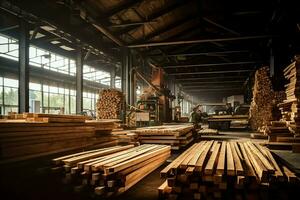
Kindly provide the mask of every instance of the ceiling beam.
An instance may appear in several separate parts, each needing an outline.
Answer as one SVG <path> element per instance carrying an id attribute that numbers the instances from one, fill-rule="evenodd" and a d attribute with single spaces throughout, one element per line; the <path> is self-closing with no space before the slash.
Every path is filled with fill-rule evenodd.
<path id="1" fill-rule="evenodd" d="M 243 36 L 239 37 L 221 38 L 207 39 L 189 40 L 180 41 L 160 42 L 147 43 L 143 44 L 129 45 L 127 47 L 131 48 L 135 48 L 152 47 L 161 46 L 174 45 L 178 45 L 195 44 L 213 42 L 217 42 L 236 41 L 246 40 L 257 39 L 265 39 L 275 37 L 271 35 L 258 35 L 256 36 Z"/>
<path id="2" fill-rule="evenodd" d="M 108 30 L 96 20 L 93 17 L 89 16 L 85 9 L 81 6 L 78 5 L 78 6 L 80 10 L 80 17 L 88 23 L 89 23 L 93 26 L 104 35 L 112 41 L 119 46 L 124 46 L 124 44 L 119 38 L 115 36 Z"/>
<path id="3" fill-rule="evenodd" d="M 251 70 L 249 69 L 245 70 L 236 70 L 220 71 L 209 71 L 193 72 L 181 72 L 175 73 L 177 72 L 171 73 L 167 73 L 170 75 L 176 75 L 174 76 L 183 75 L 189 75 L 204 74 L 216 74 L 231 73 L 241 73 L 254 71 L 254 69 Z"/>
<path id="4" fill-rule="evenodd" d="M 190 93 L 191 92 L 199 92 L 214 91 L 228 91 L 239 90 L 239 91 L 243 89 L 239 87 L 234 87 L 232 88 L 216 88 L 208 89 L 210 88 L 206 89 L 187 89 L 183 90 Z"/>
<path id="5" fill-rule="evenodd" d="M 117 24 L 113 24 L 108 27 L 112 28 L 119 28 L 133 26 L 142 25 L 150 23 L 155 23 L 158 21 L 151 21 L 147 20 L 149 21 L 134 22 L 127 23 Z"/>
<path id="6" fill-rule="evenodd" d="M 158 10 L 148 16 L 144 17 L 148 20 L 151 21 L 164 15 L 167 13 L 171 12 L 181 6 L 185 4 L 191 0 L 186 0 L 184 1 L 169 1 L 172 3 L 167 3 L 169 4 L 165 5 Z M 131 32 L 131 31 L 140 27 L 142 26 L 138 26 L 131 29 L 127 29 L 126 32 L 126 33 Z M 122 33 L 124 33 L 123 31 Z"/>
<path id="7" fill-rule="evenodd" d="M 176 20 L 171 23 L 164 26 L 160 29 L 156 30 L 153 32 L 147 35 L 143 38 L 143 37 L 137 40 L 139 41 L 134 41 L 134 43 L 138 43 L 143 41 L 147 41 L 151 40 L 160 35 L 166 32 L 176 28 L 187 22 L 191 20 L 193 20 L 198 16 L 194 15 L 188 15 L 190 16 L 185 16 L 184 18 L 177 20 Z"/>
<path id="8" fill-rule="evenodd" d="M 186 81 L 199 80 L 203 80 L 218 79 L 237 79 L 239 78 L 243 79 L 248 77 L 249 76 L 244 76 L 238 75 L 240 76 L 221 76 L 205 77 L 200 77 L 184 78 L 176 78 L 175 81 Z"/>
<path id="9" fill-rule="evenodd" d="M 236 36 L 240 36 L 240 33 L 237 32 L 218 23 L 214 21 L 211 21 L 213 20 L 206 18 L 208 17 L 203 17 L 202 19 L 210 24 L 211 24 L 230 33 Z"/>
<path id="10" fill-rule="evenodd" d="M 20 26 L 18 25 L 14 25 L 12 26 L 1 28 L 0 27 L 0 32 L 4 32 L 7 31 L 18 28 Z"/>
<path id="11" fill-rule="evenodd" d="M 185 64 L 179 65 L 171 65 L 163 67 L 164 69 L 177 68 L 184 68 L 197 67 L 201 67 L 218 66 L 235 65 L 244 65 L 260 63 L 259 61 L 248 61 L 246 62 L 236 62 L 220 63 L 211 63 L 201 64 L 197 64 L 183 65 Z"/>
<path id="12" fill-rule="evenodd" d="M 216 84 L 223 83 L 221 84 L 234 83 L 244 83 L 245 81 L 246 80 L 241 80 L 229 81 L 225 81 L 219 80 L 221 81 L 205 81 L 201 82 L 203 81 L 192 82 L 184 83 L 180 83 L 183 87 L 186 86 L 194 86 L 196 84 Z"/>
<path id="13" fill-rule="evenodd" d="M 107 12 L 106 12 L 102 15 L 100 16 L 102 17 L 98 17 L 97 20 L 102 21 L 104 17 L 105 18 L 108 18 L 115 15 L 124 10 L 126 10 L 144 1 L 145 0 L 127 0 L 125 1 L 121 1 L 123 2 L 119 5 L 113 8 Z"/>
<path id="14" fill-rule="evenodd" d="M 211 52 L 207 52 L 191 53 L 182 53 L 172 54 L 168 54 L 165 56 L 169 57 L 186 56 L 186 57 L 193 56 L 221 56 L 217 54 L 228 54 L 243 53 L 249 53 L 249 51 L 247 50 L 236 50 L 234 51 L 223 51 Z M 160 54 L 157 54 L 153 55 L 149 55 L 149 57 L 157 57 L 161 56 Z M 225 55 L 221 55 L 223 56 Z"/>

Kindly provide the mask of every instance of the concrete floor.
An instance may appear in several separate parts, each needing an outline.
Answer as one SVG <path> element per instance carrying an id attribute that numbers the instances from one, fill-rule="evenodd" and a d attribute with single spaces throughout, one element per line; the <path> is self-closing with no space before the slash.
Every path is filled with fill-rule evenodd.
<path id="1" fill-rule="evenodd" d="M 86 193 L 74 193 L 72 188 L 67 185 L 60 184 L 60 179 L 55 180 L 51 174 L 47 173 L 37 173 L 36 170 L 38 167 L 45 166 L 50 163 L 37 161 L 37 163 L 23 166 L 15 166 L 15 169 L 0 170 L 1 175 L 0 186 L 3 196 L 10 195 L 10 199 L 35 200 L 52 200 L 67 199 L 78 200 L 85 199 L 83 200 L 93 199 Z M 151 173 L 127 191 L 118 197 L 113 198 L 119 200 L 127 200 L 145 199 L 150 200 L 158 199 L 158 193 L 157 188 L 162 184 L 164 180 L 160 179 L 160 171 L 169 163 L 166 163 Z M 230 131 L 221 131 L 219 135 L 215 136 L 203 136 L 196 141 L 205 140 L 209 140 L 213 139 L 218 140 L 239 140 L 237 141 L 250 140 L 261 143 L 265 140 L 254 140 L 250 139 L 250 132 L 243 130 L 234 130 Z M 274 151 L 277 155 L 286 161 L 289 165 L 293 165 L 295 169 L 299 170 L 300 166 L 300 154 L 294 154 L 284 151 Z M 182 151 L 174 152 L 172 156 L 169 160 L 175 159 L 183 150 Z M 3 177 L 9 177 L 6 179 Z M 49 160 L 49 158 L 45 160 Z"/>

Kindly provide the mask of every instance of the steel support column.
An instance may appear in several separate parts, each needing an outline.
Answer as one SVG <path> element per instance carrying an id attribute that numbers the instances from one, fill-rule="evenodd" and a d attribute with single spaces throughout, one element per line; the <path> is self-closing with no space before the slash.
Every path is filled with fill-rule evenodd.
<path id="1" fill-rule="evenodd" d="M 23 20 L 20 20 L 20 26 L 19 47 L 19 113 L 28 112 L 29 112 L 29 32 L 27 23 Z"/>
<path id="2" fill-rule="evenodd" d="M 131 51 L 127 48 L 123 48 L 125 49 L 122 49 L 122 91 L 125 95 L 126 102 L 129 104 L 132 104 L 131 92 L 132 86 L 132 65 L 132 58 L 130 52 Z"/>
<path id="3" fill-rule="evenodd" d="M 115 88 L 115 84 L 116 70 L 116 66 L 113 66 L 110 73 L 111 77 L 110 82 L 110 86 L 111 88 Z"/>
<path id="4" fill-rule="evenodd" d="M 82 113 L 83 109 L 83 58 L 82 49 L 79 47 L 77 51 L 76 62 L 76 113 L 78 114 Z"/>

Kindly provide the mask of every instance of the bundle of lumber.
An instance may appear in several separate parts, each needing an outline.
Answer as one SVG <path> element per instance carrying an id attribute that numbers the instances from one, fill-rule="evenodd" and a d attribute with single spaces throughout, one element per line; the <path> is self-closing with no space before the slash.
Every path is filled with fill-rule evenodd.
<path id="1" fill-rule="evenodd" d="M 63 181 L 73 185 L 75 191 L 80 191 L 83 189 L 87 189 L 96 195 L 104 197 L 109 197 L 121 194 L 127 190 L 153 171 L 163 164 L 170 155 L 170 147 L 165 145 L 143 145 L 135 147 L 131 144 L 126 146 L 118 146 L 109 148 L 93 150 L 65 156 L 53 159 L 55 165 L 54 169 L 55 171 L 63 169 L 62 177 L 64 176 Z"/>
<path id="2" fill-rule="evenodd" d="M 287 80 L 289 80 L 289 83 L 285 85 L 286 89 L 285 91 L 286 95 L 286 98 L 283 103 L 282 103 L 278 105 L 282 111 L 283 119 L 288 122 L 288 127 L 291 132 L 297 135 L 300 134 L 300 115 L 299 117 L 300 107 L 299 101 L 300 95 L 300 59 L 299 57 L 295 57 L 296 62 L 294 62 L 284 69 L 284 75 Z"/>
<path id="3" fill-rule="evenodd" d="M 154 126 L 152 127 L 140 128 L 132 131 L 138 134 L 138 141 L 142 144 L 166 144 L 171 145 L 172 150 L 178 150 L 183 147 L 184 147 L 194 140 L 192 131 L 194 127 L 189 124 L 185 124 L 187 125 L 172 125 Z"/>
<path id="4" fill-rule="evenodd" d="M 138 135 L 130 130 L 113 130 L 111 134 L 117 138 L 118 139 L 118 143 L 121 144 L 137 144 L 138 142 Z"/>
<path id="5" fill-rule="evenodd" d="M 270 188 L 280 183 L 289 184 L 293 184 L 299 181 L 298 177 L 287 167 L 275 160 L 272 154 L 267 148 L 251 142 L 233 142 L 203 141 L 194 145 L 180 155 L 170 164 L 161 171 L 161 177 L 166 178 L 166 182 L 158 189 L 161 197 L 172 199 L 202 199 L 212 199 L 216 198 L 223 199 L 227 198 L 232 199 L 238 198 L 249 195 L 254 194 L 262 188 L 266 187 Z"/>
<path id="6" fill-rule="evenodd" d="M 65 115 L 59 115 L 39 114 L 36 116 L 47 116 L 48 120 L 47 122 L 43 121 L 35 122 L 37 121 L 27 121 L 28 118 L 15 120 L 0 120 L 0 141 L 1 139 L 0 148 L 1 152 L 0 156 L 1 160 L 0 163 L 5 163 L 24 160 L 71 150 L 97 147 L 101 147 L 117 145 L 118 141 L 116 137 L 110 134 L 115 125 L 115 121 L 111 120 L 89 121 L 86 122 L 81 120 L 84 116 L 79 117 L 76 115 L 73 119 L 80 119 L 80 121 L 74 122 L 70 122 L 73 120 L 71 115 L 65 118 Z M 55 118 L 55 122 L 48 122 Z M 72 120 L 64 123 L 67 120 Z"/>
<path id="7" fill-rule="evenodd" d="M 29 122 L 37 122 L 56 123 L 84 123 L 86 119 L 86 116 L 80 115 L 67 115 L 55 114 L 37 113 L 23 113 L 19 114 L 11 114 L 9 115 L 9 119 L 21 120 L 25 120 Z"/>
<path id="8" fill-rule="evenodd" d="M 257 70 L 255 74 L 255 79 L 253 89 L 253 96 L 252 101 L 250 106 L 249 117 L 250 126 L 252 130 L 257 130 L 259 131 L 264 129 L 264 128 L 268 123 L 268 122 L 272 120 L 272 112 L 274 95 L 271 81 L 269 77 L 269 67 L 265 66 Z"/>
<path id="9" fill-rule="evenodd" d="M 285 121 L 272 121 L 271 120 L 270 125 L 266 126 L 266 128 L 264 132 L 264 134 L 268 136 L 269 143 L 270 142 L 276 142 L 278 136 L 285 136 L 289 137 L 292 136 L 292 135 L 289 130 Z"/>
<path id="10" fill-rule="evenodd" d="M 214 135 L 219 134 L 219 131 L 216 129 L 204 128 L 200 130 L 199 129 L 198 134 L 203 135 Z"/>
<path id="11" fill-rule="evenodd" d="M 115 89 L 103 89 L 100 93 L 99 95 L 99 99 L 97 101 L 97 119 L 118 119 L 120 115 L 122 107 L 123 107 L 124 101 L 123 93 Z"/>

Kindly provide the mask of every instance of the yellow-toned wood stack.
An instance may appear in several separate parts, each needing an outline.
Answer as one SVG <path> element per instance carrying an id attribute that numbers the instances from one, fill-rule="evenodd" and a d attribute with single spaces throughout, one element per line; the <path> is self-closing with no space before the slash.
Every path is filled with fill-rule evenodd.
<path id="1" fill-rule="evenodd" d="M 85 189 L 92 192 L 92 194 L 103 197 L 112 197 L 120 194 L 124 192 L 134 185 L 139 181 L 163 164 L 170 155 L 171 151 L 170 146 L 164 145 L 145 145 L 134 147 L 133 145 L 119 146 L 102 149 L 97 149 L 92 151 L 82 152 L 53 159 L 55 166 L 52 171 L 63 171 L 63 173 L 58 173 L 63 176 L 63 182 L 73 185 L 75 191 L 81 191 Z"/>
<path id="2" fill-rule="evenodd" d="M 194 140 L 193 134 L 192 131 L 194 127 L 194 126 L 190 124 L 185 124 L 187 125 L 169 125 L 157 126 L 141 128 L 131 131 L 133 132 L 137 134 L 138 134 L 138 141 L 142 144 L 164 144 L 171 145 L 172 150 L 178 150 L 186 146 Z"/>
<path id="3" fill-rule="evenodd" d="M 15 120 L 0 120 L 0 144 L 1 152 L 0 157 L 1 159 L 0 164 L 24 160 L 62 152 L 81 149 L 95 148 L 118 145 L 118 139 L 110 133 L 114 129 L 116 120 L 85 120 L 85 116 L 79 115 L 65 115 L 45 114 L 25 113 L 23 114 L 17 114 L 14 116 L 9 116 Z"/>
<path id="4" fill-rule="evenodd" d="M 166 199 L 250 199 L 261 199 L 259 195 L 264 189 L 271 190 L 281 185 L 292 185 L 296 186 L 299 182 L 299 178 L 287 166 L 275 159 L 270 151 L 266 147 L 250 142 L 203 141 L 195 144 L 176 158 L 173 162 L 164 168 L 161 172 L 161 177 L 167 180 L 158 188 L 160 197 Z"/>
<path id="5" fill-rule="evenodd" d="M 99 98 L 97 102 L 97 119 L 116 119 L 120 118 L 120 114 L 123 106 L 124 100 L 123 93 L 115 89 L 102 89 L 99 94 Z"/>

